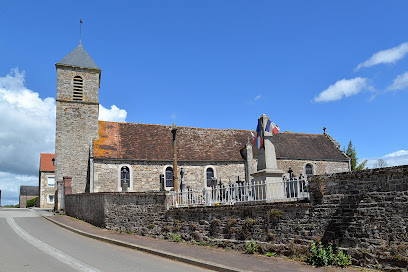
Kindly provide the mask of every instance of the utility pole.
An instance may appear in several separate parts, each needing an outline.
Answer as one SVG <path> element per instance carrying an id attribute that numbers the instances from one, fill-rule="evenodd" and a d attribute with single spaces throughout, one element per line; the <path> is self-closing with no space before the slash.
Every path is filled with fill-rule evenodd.
<path id="1" fill-rule="evenodd" d="M 173 175 L 173 181 L 174 191 L 178 192 L 179 190 L 178 174 L 177 165 L 177 154 L 176 139 L 177 127 L 175 123 L 173 123 L 173 126 L 171 131 L 173 135 Z"/>

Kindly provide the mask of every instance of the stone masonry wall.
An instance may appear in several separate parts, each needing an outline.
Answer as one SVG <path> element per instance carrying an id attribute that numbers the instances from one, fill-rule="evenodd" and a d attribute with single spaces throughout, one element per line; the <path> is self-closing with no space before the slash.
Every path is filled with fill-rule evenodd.
<path id="1" fill-rule="evenodd" d="M 54 196 L 56 188 L 56 183 L 52 186 L 48 186 L 48 179 L 49 175 L 54 177 L 56 175 L 52 172 L 41 172 L 40 175 L 40 187 L 39 185 L 40 191 L 40 197 L 39 195 L 40 201 L 40 208 L 48 208 L 50 209 L 54 207 L 54 203 L 49 203 L 49 197 L 47 196 L 51 195 Z"/>
<path id="2" fill-rule="evenodd" d="M 333 241 L 342 247 L 348 248 L 350 253 L 364 265 L 376 266 L 383 269 L 389 266 L 399 267 L 405 272 L 408 266 L 408 166 L 402 166 L 360 171 L 315 177 L 310 181 L 311 198 L 311 213 L 320 226 L 319 236 L 325 241 Z"/>
<path id="3" fill-rule="evenodd" d="M 164 174 L 166 166 L 172 166 L 172 162 L 153 162 L 137 161 L 99 160 L 95 160 L 93 167 L 94 179 L 94 184 L 93 186 L 94 192 L 115 192 L 120 191 L 119 185 L 120 171 L 121 167 L 128 166 L 131 171 L 131 177 L 133 184 L 131 191 L 139 192 L 152 191 L 158 191 L 160 188 L 159 174 Z M 178 171 L 182 168 L 185 170 L 184 179 L 184 185 L 197 189 L 202 189 L 206 184 L 206 167 L 212 167 L 215 171 L 215 177 L 221 180 L 225 185 L 238 179 L 245 180 L 245 164 L 240 162 L 215 162 L 211 163 L 201 162 L 179 162 Z M 305 175 L 305 165 L 308 163 L 312 164 L 315 174 L 335 173 L 348 171 L 348 162 L 342 162 L 317 161 L 297 160 L 278 160 L 278 165 L 279 169 L 286 171 L 291 168 L 296 176 L 300 174 Z"/>
<path id="4" fill-rule="evenodd" d="M 135 162 L 119 161 L 106 161 L 108 160 L 98 161 L 94 161 L 94 188 L 95 192 L 117 192 L 119 184 L 120 172 L 121 167 L 128 166 L 131 170 L 131 178 L 133 182 L 133 186 L 132 191 L 140 192 L 153 191 L 158 191 L 160 188 L 160 181 L 159 176 L 164 173 L 167 166 L 172 166 L 172 162 L 147 162 L 139 161 Z M 180 162 L 178 166 L 178 172 L 182 167 L 185 171 L 183 183 L 187 186 L 197 189 L 204 188 L 206 180 L 206 167 L 212 167 L 215 171 L 215 177 L 221 179 L 223 183 L 234 182 L 239 178 L 241 180 L 245 179 L 245 166 L 243 162 L 224 162 L 210 163 L 200 162 Z"/>
<path id="5" fill-rule="evenodd" d="M 151 192 L 147 193 L 139 192 L 131 193 L 103 193 L 81 194 L 65 195 L 65 202 L 66 214 L 83 220 L 97 226 L 120 231 L 137 231 L 143 227 L 148 228 L 153 224 L 161 225 L 165 217 L 166 210 L 166 196 L 164 192 Z"/>
<path id="6" fill-rule="evenodd" d="M 72 189 L 74 193 L 82 193 L 87 190 L 89 150 L 91 139 L 96 139 L 98 136 L 98 124 L 99 106 L 98 101 L 99 79 L 99 72 L 95 71 L 65 67 L 57 67 L 57 91 L 56 114 L 56 129 L 55 152 L 56 159 L 55 164 L 55 168 L 56 182 L 61 181 L 64 176 L 68 176 L 72 177 Z M 83 76 L 84 82 L 84 101 L 73 101 L 73 77 L 77 75 Z"/>
<path id="7" fill-rule="evenodd" d="M 290 160 L 278 159 L 277 162 L 278 168 L 286 172 L 288 171 L 289 167 L 292 169 L 295 176 L 299 176 L 301 174 L 305 177 L 305 168 L 306 164 L 311 164 L 313 168 L 313 174 L 316 175 L 333 174 L 331 173 L 349 172 L 348 162 L 324 161 L 302 160 Z"/>
<path id="8" fill-rule="evenodd" d="M 187 241 L 203 244 L 210 244 L 228 248 L 243 249 L 246 241 L 253 239 L 258 242 L 260 252 L 272 251 L 288 256 L 306 254 L 312 240 L 321 240 L 325 243 L 332 240 L 334 244 L 351 254 L 353 263 L 365 266 L 398 271 L 407 271 L 408 261 L 408 166 L 403 166 L 313 177 L 310 181 L 310 189 L 311 199 L 310 203 L 280 203 L 244 204 L 229 206 L 198 207 L 166 209 L 164 194 L 158 202 L 158 193 L 149 193 L 111 194 L 105 204 L 104 227 L 112 229 L 163 238 L 173 238 L 177 235 Z M 83 200 L 77 199 L 68 205 L 86 206 Z M 93 217 L 92 213 L 71 213 L 82 218 Z M 85 195 L 79 197 L 88 198 L 92 195 Z"/>
<path id="9" fill-rule="evenodd" d="M 83 101 L 88 102 L 98 102 L 99 79 L 100 73 L 99 71 L 93 70 L 84 69 L 59 66 L 57 72 L 57 99 L 62 100 L 73 100 L 73 78 L 76 76 L 81 76 L 83 80 Z"/>

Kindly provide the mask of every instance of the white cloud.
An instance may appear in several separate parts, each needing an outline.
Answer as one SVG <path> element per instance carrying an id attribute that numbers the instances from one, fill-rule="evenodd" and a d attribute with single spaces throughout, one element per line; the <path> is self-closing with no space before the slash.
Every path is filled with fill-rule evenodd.
<path id="1" fill-rule="evenodd" d="M 365 67 L 370 67 L 378 64 L 389 63 L 394 63 L 403 58 L 408 52 L 408 42 L 405 42 L 398 46 L 388 49 L 377 52 L 377 53 L 373 54 L 371 58 L 359 64 L 354 70 L 358 70 Z"/>
<path id="2" fill-rule="evenodd" d="M 40 153 L 53 153 L 55 146 L 55 99 L 50 97 L 44 99 L 40 98 L 39 93 L 28 89 L 25 85 L 25 74 L 17 69 L 12 69 L 10 73 L 4 77 L 0 77 L 0 141 L 0 190 L 2 190 L 3 197 L 9 195 L 14 197 L 18 197 L 18 189 L 20 185 L 36 185 L 38 182 L 38 175 L 39 159 Z M 100 105 L 100 119 L 105 120 L 125 122 L 127 112 L 113 105 L 109 110 Z"/>
<path id="3" fill-rule="evenodd" d="M 177 117 L 178 116 L 174 113 L 173 112 L 170 116 L 171 119 L 175 120 Z"/>
<path id="4" fill-rule="evenodd" d="M 399 75 L 395 78 L 393 82 L 387 89 L 390 90 L 402 90 L 408 87 L 408 72 L 404 72 L 406 73 Z"/>
<path id="5" fill-rule="evenodd" d="M 326 90 L 322 91 L 318 96 L 314 98 L 314 102 L 326 102 L 339 100 L 344 97 L 348 97 L 359 93 L 365 89 L 372 89 L 372 87 L 368 84 L 368 80 L 365 78 L 357 77 L 352 79 L 343 79 L 338 81 L 334 84 L 329 86 Z"/>
<path id="6" fill-rule="evenodd" d="M 112 105 L 110 109 L 107 109 L 101 105 L 99 105 L 99 120 L 104 121 L 122 122 L 126 122 L 127 112 L 126 110 L 120 109 L 115 105 Z"/>
<path id="7" fill-rule="evenodd" d="M 24 85 L 24 73 L 14 68 L 6 77 L 0 77 L 0 148 L 0 172 L 6 172 L 23 175 L 36 175 L 38 171 L 39 159 L 40 152 L 54 152 L 55 126 L 55 102 L 54 98 L 50 98 L 41 99 L 38 93 L 28 89 Z"/>
<path id="8" fill-rule="evenodd" d="M 254 102 L 256 102 L 262 98 L 262 96 L 261 95 L 257 95 L 254 99 Z"/>
<path id="9" fill-rule="evenodd" d="M 0 172 L 0 181 L 1 179 L 0 188 L 1 192 L 2 190 L 1 201 L 1 206 L 8 205 L 13 205 L 18 204 L 19 193 L 20 185 L 38 186 L 38 176 L 18 175 L 4 172 Z"/>
<path id="10" fill-rule="evenodd" d="M 41 99 L 38 93 L 25 87 L 25 74 L 17 69 L 13 69 L 9 74 L 4 77 L 0 77 L 0 157 L 0 190 L 2 190 L 2 205 L 15 204 L 18 202 L 19 189 L 20 185 L 38 185 L 38 180 L 39 156 L 40 152 L 54 152 L 55 126 L 55 101 L 52 97 Z"/>
<path id="11" fill-rule="evenodd" d="M 408 150 L 400 150 L 395 152 L 387 154 L 381 157 L 377 158 L 371 158 L 367 159 L 368 161 L 367 165 L 370 169 L 371 168 L 375 167 L 378 160 L 381 159 L 385 161 L 388 167 L 389 166 L 408 165 Z"/>

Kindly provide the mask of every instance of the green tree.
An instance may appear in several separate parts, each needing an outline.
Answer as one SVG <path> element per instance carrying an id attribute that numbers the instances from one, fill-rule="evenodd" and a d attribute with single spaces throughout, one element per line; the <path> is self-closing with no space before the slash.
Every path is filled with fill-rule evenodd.
<path id="1" fill-rule="evenodd" d="M 381 159 L 378 159 L 376 163 L 374 164 L 374 168 L 383 168 L 388 166 L 385 160 Z"/>
<path id="2" fill-rule="evenodd" d="M 354 148 L 352 143 L 350 139 L 350 141 L 347 150 L 345 153 L 350 159 L 350 163 L 351 169 L 352 171 L 357 170 L 367 169 L 366 164 L 367 164 L 367 160 L 365 160 L 359 164 L 358 163 L 358 159 L 357 157 L 355 148 Z"/>

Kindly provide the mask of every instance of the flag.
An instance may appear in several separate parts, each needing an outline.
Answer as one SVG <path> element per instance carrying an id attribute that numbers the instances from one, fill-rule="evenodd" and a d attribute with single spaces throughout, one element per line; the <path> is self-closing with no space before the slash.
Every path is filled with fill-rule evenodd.
<path id="1" fill-rule="evenodd" d="M 265 131 L 270 132 L 272 126 L 272 133 L 273 135 L 277 134 L 280 130 L 279 128 L 276 124 L 272 122 L 268 119 L 265 129 Z"/>
<path id="2" fill-rule="evenodd" d="M 256 135 L 254 139 L 254 144 L 259 150 L 263 145 L 263 131 L 262 124 L 260 119 L 258 119 L 258 124 L 256 130 Z"/>
<path id="3" fill-rule="evenodd" d="M 271 121 L 268 119 L 266 126 L 265 131 L 270 132 Z"/>
<path id="4" fill-rule="evenodd" d="M 276 124 L 272 123 L 273 124 L 272 128 L 273 126 L 272 133 L 274 135 L 278 133 L 279 133 L 280 129 Z"/>

